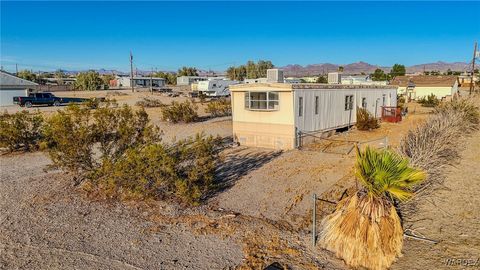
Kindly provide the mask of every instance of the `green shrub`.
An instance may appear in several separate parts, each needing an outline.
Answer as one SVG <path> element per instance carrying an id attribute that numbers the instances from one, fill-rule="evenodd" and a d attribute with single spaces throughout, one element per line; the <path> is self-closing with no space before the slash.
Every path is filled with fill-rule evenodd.
<path id="1" fill-rule="evenodd" d="M 372 115 L 367 109 L 361 108 L 357 108 L 357 112 L 356 115 L 357 119 L 356 126 L 359 130 L 369 130 L 378 128 L 379 126 L 378 120 L 374 117 Z"/>
<path id="2" fill-rule="evenodd" d="M 143 147 L 130 148 L 116 162 L 106 161 L 97 170 L 94 174 L 96 178 L 92 181 L 110 197 L 127 199 L 132 198 L 142 199 L 151 198 L 159 200 L 172 199 L 177 199 L 187 204 L 198 205 L 208 192 L 212 190 L 216 165 L 218 140 L 211 137 L 206 137 L 200 134 L 194 138 L 190 138 L 171 145 L 156 143 L 147 144 Z"/>
<path id="3" fill-rule="evenodd" d="M 55 166 L 69 170 L 78 171 L 89 171 L 93 169 L 95 165 L 95 161 L 93 155 L 93 147 L 95 140 L 94 125 L 91 120 L 91 113 L 90 109 L 76 105 L 70 105 L 64 110 L 59 110 L 46 121 L 45 129 L 45 140 L 49 155 Z"/>
<path id="4" fill-rule="evenodd" d="M 122 108 L 115 109 L 108 106 L 97 110 L 93 114 L 93 126 L 91 131 L 96 142 L 98 142 L 102 159 L 116 159 L 125 153 L 128 149 L 158 141 L 160 137 L 160 133 L 158 128 L 150 123 L 147 112 L 142 108 L 134 112 L 126 103 Z"/>
<path id="5" fill-rule="evenodd" d="M 162 108 L 162 116 L 163 120 L 175 123 L 182 122 L 188 123 L 193 122 L 198 120 L 197 107 L 188 100 L 186 102 L 180 103 L 173 101 L 171 105 L 167 107 Z"/>
<path id="6" fill-rule="evenodd" d="M 48 147 L 48 151 L 55 166 L 76 172 L 81 180 L 87 179 L 88 186 L 113 198 L 132 199 L 154 198 L 158 200 L 175 199 L 191 205 L 199 204 L 206 194 L 211 191 L 215 171 L 219 140 L 199 134 L 194 138 L 189 138 L 170 145 L 162 143 L 158 128 L 151 124 L 144 109 L 133 111 L 129 106 L 125 105 L 121 108 L 103 107 L 94 111 L 75 105 L 70 105 L 63 111 L 56 112 L 52 117 L 48 119 L 45 128 L 45 141 Z"/>
<path id="7" fill-rule="evenodd" d="M 175 188 L 174 183 L 179 179 L 175 169 L 176 159 L 170 155 L 164 145 L 160 144 L 151 144 L 142 148 L 138 147 L 127 150 L 124 155 L 115 162 L 105 161 L 99 169 L 93 174 L 98 178 L 92 180 L 110 197 L 135 198 L 141 199 L 146 198 L 165 199 L 175 194 Z"/>
<path id="8" fill-rule="evenodd" d="M 206 112 L 211 114 L 214 117 L 224 116 L 231 115 L 231 104 L 229 100 L 223 98 L 221 99 L 210 102 L 207 104 L 207 108 L 205 110 Z"/>
<path id="9" fill-rule="evenodd" d="M 166 105 L 161 102 L 161 101 L 157 99 L 154 99 L 146 97 L 142 100 L 135 103 L 137 104 L 135 105 L 147 108 L 152 107 L 163 107 Z"/>
<path id="10" fill-rule="evenodd" d="M 23 150 L 27 151 L 38 150 L 40 142 L 43 136 L 42 127 L 44 120 L 41 114 L 37 113 L 32 114 L 27 111 L 23 111 L 13 114 L 3 113 L 0 117 L 0 147 L 4 148 L 8 148 L 9 151 Z"/>
<path id="11" fill-rule="evenodd" d="M 422 97 L 422 98 L 418 100 L 418 104 L 419 103 L 424 107 L 434 107 L 438 106 L 440 102 L 434 94 L 431 94 L 426 97 Z"/>
<path id="12" fill-rule="evenodd" d="M 214 187 L 212 186 L 214 178 L 218 148 L 217 146 L 220 144 L 220 139 L 210 136 L 206 137 L 202 134 L 197 134 L 195 138 L 191 138 L 181 141 L 173 148 L 176 154 L 172 154 L 177 157 L 177 170 L 179 177 L 175 183 L 176 191 L 176 195 L 185 202 L 193 204 L 198 204 L 201 199 Z"/>

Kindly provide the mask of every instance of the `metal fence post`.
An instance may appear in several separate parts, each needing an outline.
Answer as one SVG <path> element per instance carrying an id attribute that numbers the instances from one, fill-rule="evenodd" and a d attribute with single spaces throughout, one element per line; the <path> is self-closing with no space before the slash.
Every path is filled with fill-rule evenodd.
<path id="1" fill-rule="evenodd" d="M 312 239 L 313 247 L 317 246 L 316 245 L 316 203 L 317 197 L 315 193 L 313 195 L 313 206 L 312 223 Z"/>

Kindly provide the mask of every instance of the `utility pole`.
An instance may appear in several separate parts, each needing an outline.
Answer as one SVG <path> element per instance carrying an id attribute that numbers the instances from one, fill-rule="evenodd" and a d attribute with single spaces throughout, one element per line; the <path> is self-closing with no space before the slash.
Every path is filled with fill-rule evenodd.
<path id="1" fill-rule="evenodd" d="M 16 62 L 16 71 L 15 75 L 18 75 L 18 64 Z"/>
<path id="2" fill-rule="evenodd" d="M 477 42 L 475 42 L 474 47 L 474 52 L 473 54 L 472 65 L 471 80 L 469 93 L 471 96 L 473 89 L 474 91 L 474 84 L 475 66 L 475 62 L 477 51 Z"/>
<path id="3" fill-rule="evenodd" d="M 132 92 L 134 92 L 134 88 L 133 81 L 134 83 L 133 74 L 133 56 L 131 50 L 130 53 L 130 80 L 131 88 Z"/>
<path id="4" fill-rule="evenodd" d="M 153 68 L 151 69 L 150 78 L 150 91 L 152 95 L 153 93 L 153 76 L 152 78 L 153 74 Z"/>

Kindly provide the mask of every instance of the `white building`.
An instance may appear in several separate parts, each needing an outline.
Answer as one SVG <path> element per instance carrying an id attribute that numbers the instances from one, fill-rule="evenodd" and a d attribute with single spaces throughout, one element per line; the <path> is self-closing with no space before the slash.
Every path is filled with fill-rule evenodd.
<path id="1" fill-rule="evenodd" d="M 4 71 L 0 69 L 0 106 L 4 106 L 13 105 L 13 96 L 28 96 L 29 90 L 35 89 L 38 84 L 27 80 L 22 79 L 14 75 Z"/>
<path id="2" fill-rule="evenodd" d="M 205 81 L 209 79 L 207 77 L 193 76 L 180 76 L 178 77 L 177 78 L 177 84 L 178 86 L 187 85 L 191 85 L 192 83 L 196 83 L 200 81 Z"/>
<path id="3" fill-rule="evenodd" d="M 342 75 L 341 78 L 341 84 L 354 85 L 386 85 L 389 83 L 386 81 L 373 81 L 370 77 L 369 75 Z"/>
<path id="4" fill-rule="evenodd" d="M 166 85 L 166 81 L 164 78 L 154 77 L 133 77 L 133 79 L 132 80 L 130 76 L 121 76 L 117 75 L 116 78 L 117 84 L 116 86 L 120 87 L 124 87 L 126 88 L 131 87 L 131 83 L 133 82 L 133 86 L 136 87 L 148 87 L 152 84 L 153 87 L 163 87 Z"/>
<path id="5" fill-rule="evenodd" d="M 364 107 L 375 116 L 381 117 L 382 106 L 397 106 L 397 86 L 343 85 L 309 84 L 261 83 L 259 84 L 243 84 L 230 86 L 232 109 L 233 133 L 235 140 L 243 145 L 279 149 L 292 149 L 299 146 L 298 140 L 302 135 L 307 133 L 314 134 L 346 127 L 356 123 L 356 112 L 358 107 Z"/>

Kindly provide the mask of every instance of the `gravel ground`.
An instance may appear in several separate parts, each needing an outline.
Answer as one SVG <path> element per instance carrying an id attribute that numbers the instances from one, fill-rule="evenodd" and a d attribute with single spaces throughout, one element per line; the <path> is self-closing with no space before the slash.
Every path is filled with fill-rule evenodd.
<path id="1" fill-rule="evenodd" d="M 225 269 L 240 264 L 243 256 L 241 246 L 228 237 L 221 237 L 214 235 L 197 235 L 181 224 L 163 226 L 161 230 L 151 230 L 156 226 L 146 218 L 147 214 L 118 203 L 92 202 L 83 198 L 61 172 L 55 171 L 45 172 L 44 169 L 50 162 L 42 153 L 33 153 L 4 156 L 0 157 L 1 180 L 0 185 L 0 269 Z"/>

